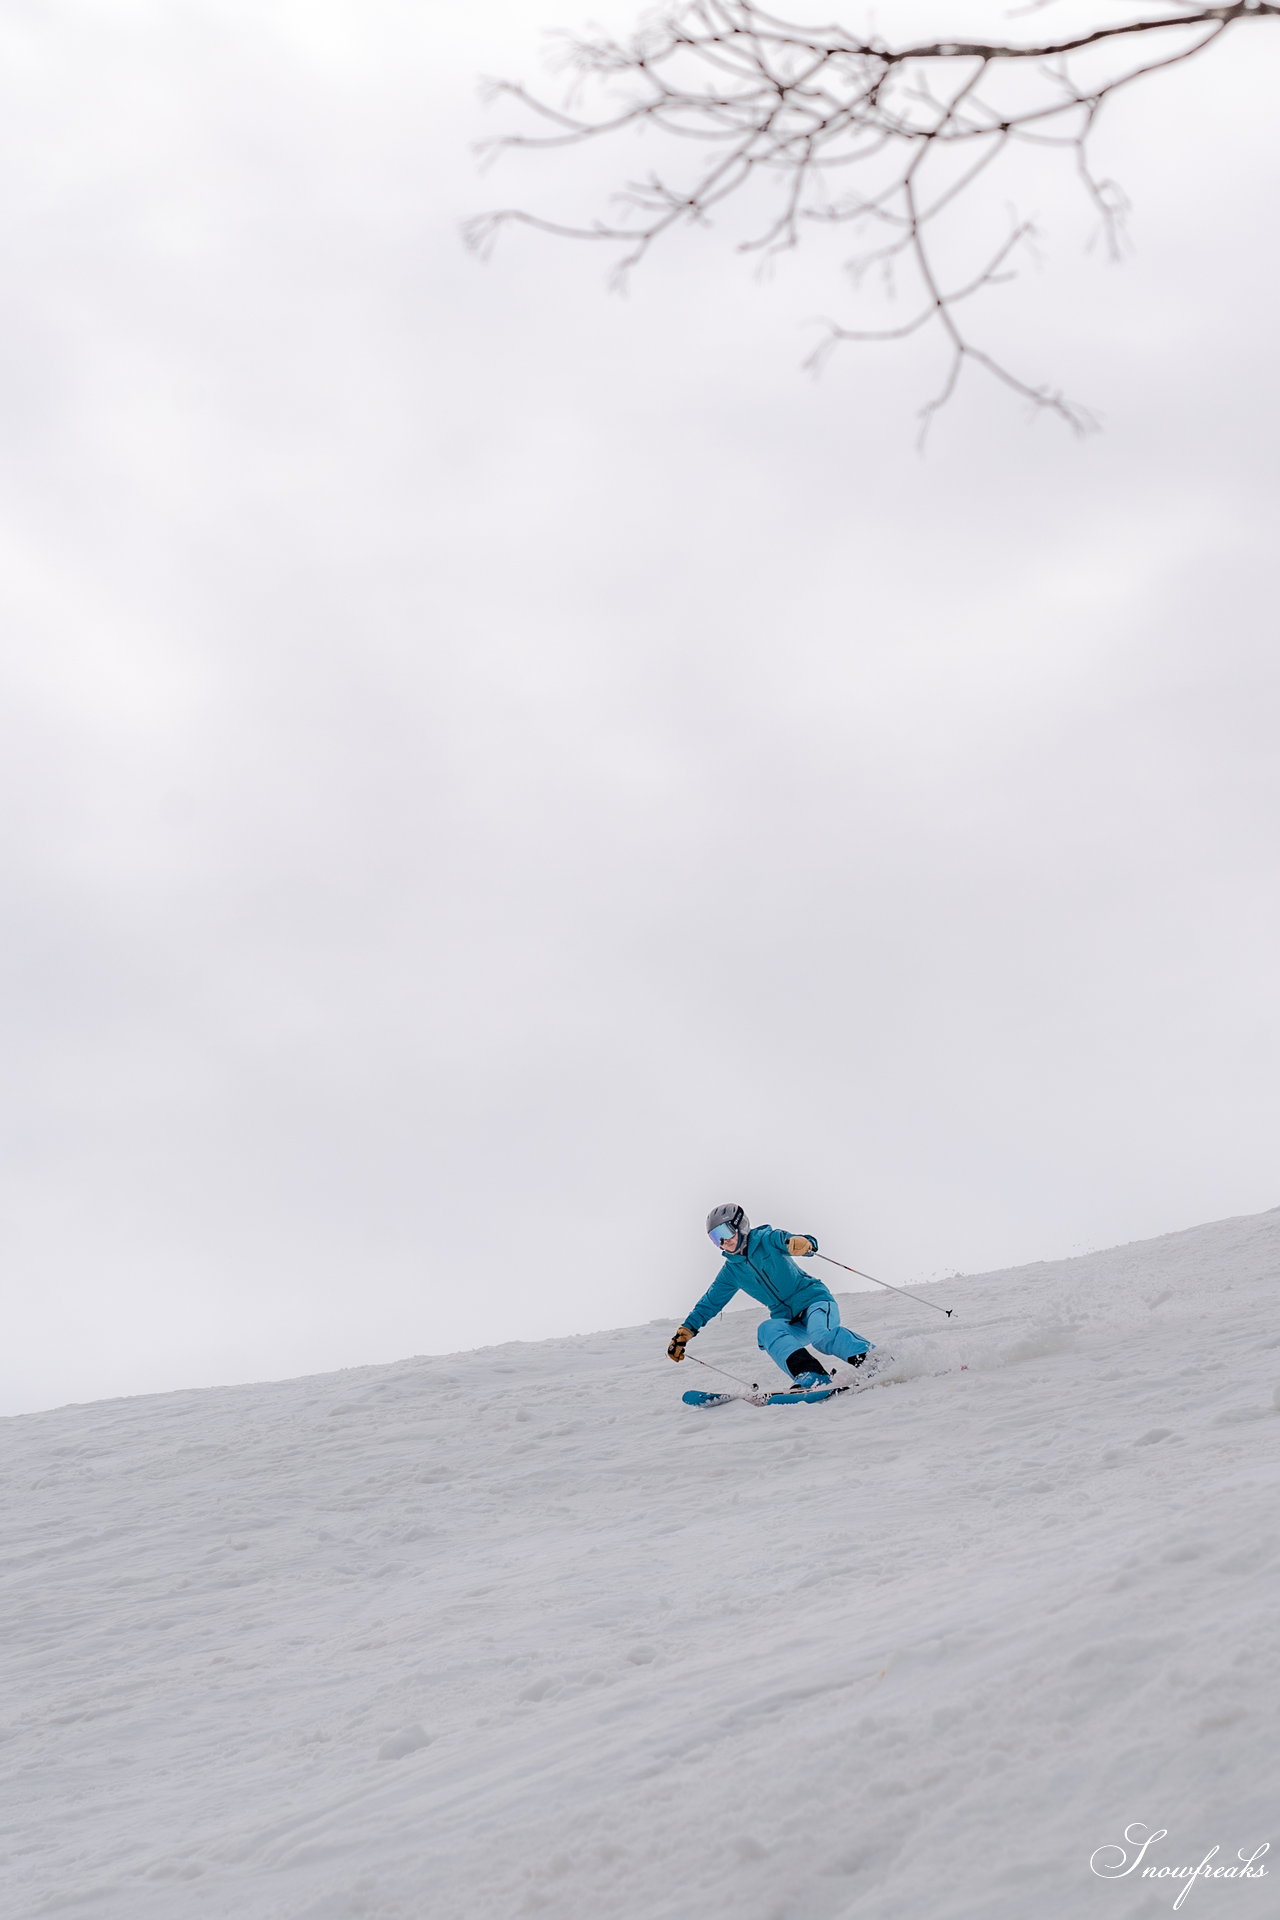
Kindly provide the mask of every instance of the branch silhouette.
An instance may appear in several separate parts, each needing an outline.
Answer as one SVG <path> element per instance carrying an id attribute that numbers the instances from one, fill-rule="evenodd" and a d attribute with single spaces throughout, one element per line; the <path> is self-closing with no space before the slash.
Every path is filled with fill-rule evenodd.
<path id="1" fill-rule="evenodd" d="M 1104 106 L 1120 91 L 1199 56 L 1241 24 L 1280 17 L 1280 0 L 1239 0 L 1215 7 L 1173 0 L 1169 11 L 1145 14 L 1136 0 L 1127 19 L 1056 37 L 998 40 L 941 39 L 895 47 L 837 26 L 802 26 L 780 18 L 747 0 L 692 0 L 641 25 L 632 37 L 559 36 L 571 88 L 559 107 L 514 81 L 489 82 L 489 96 L 509 98 L 533 118 L 536 128 L 484 142 L 484 152 L 568 148 L 653 129 L 679 144 L 666 169 L 628 180 L 613 198 L 613 217 L 573 226 L 515 206 L 491 211 L 466 223 L 467 243 L 484 254 L 503 228 L 514 224 L 616 247 L 612 281 L 619 286 L 663 238 L 682 225 L 706 226 L 726 203 L 765 188 L 766 208 L 738 250 L 766 260 L 797 246 L 807 227 L 844 225 L 860 239 L 849 266 L 856 293 L 873 267 L 891 294 L 905 280 L 910 311 L 899 325 L 858 328 L 829 321 L 807 364 L 816 369 L 841 342 L 895 341 L 935 329 L 946 342 L 945 378 L 921 411 L 922 436 L 970 364 L 984 370 L 1037 409 L 1054 413 L 1079 433 L 1095 424 L 1086 410 L 1056 390 L 1025 377 L 979 344 L 966 322 L 965 303 L 1012 277 L 1035 232 L 1031 222 L 1011 213 L 1007 236 L 957 277 L 942 263 L 941 228 L 982 174 L 1018 145 L 1058 149 L 1073 165 L 1112 255 L 1119 253 L 1127 202 L 1121 189 L 1092 166 L 1089 142 Z M 578 102 L 588 95 L 606 96 L 598 116 L 582 113 Z M 1043 14 L 1056 0 L 1031 0 L 1020 16 Z"/>

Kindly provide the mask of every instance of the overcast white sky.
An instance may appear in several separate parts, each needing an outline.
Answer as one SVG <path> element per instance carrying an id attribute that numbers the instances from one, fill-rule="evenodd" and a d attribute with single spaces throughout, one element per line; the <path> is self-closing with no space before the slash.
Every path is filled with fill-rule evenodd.
<path id="1" fill-rule="evenodd" d="M 716 241 L 679 243 L 616 299 L 599 252 L 516 233 L 484 267 L 461 250 L 458 222 L 483 206 L 559 190 L 569 175 L 523 163 L 479 176 L 468 145 L 498 123 L 475 99 L 480 71 L 536 75 L 537 29 L 581 19 L 572 0 L 30 2 L 0 20 L 3 949 L 3 1238 L 7 1326 L 0 1409 L 306 1371 L 685 1313 L 714 1271 L 702 1215 L 727 1198 L 894 1282 L 1060 1255 L 1279 1203 L 1276 534 L 1280 29 L 1267 28 L 1117 107 L 1103 149 L 1135 201 L 1133 259 L 1107 267 L 1065 182 L 1034 181 L 1046 266 L 990 304 L 992 338 L 1105 417 L 1086 443 L 974 381 L 917 457 L 913 418 L 937 370 L 928 349 L 845 351 L 817 384 L 798 372 L 815 312 L 850 313 L 827 259 L 797 257 L 766 286 Z M 578 181 L 605 193 L 623 164 L 601 148 Z"/>

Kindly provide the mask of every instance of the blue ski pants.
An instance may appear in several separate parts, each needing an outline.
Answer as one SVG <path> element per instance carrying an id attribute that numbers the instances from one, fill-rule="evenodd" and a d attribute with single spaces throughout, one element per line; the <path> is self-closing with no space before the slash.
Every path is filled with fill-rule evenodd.
<path id="1" fill-rule="evenodd" d="M 760 1346 L 786 1373 L 788 1356 L 806 1347 L 842 1360 L 848 1360 L 869 1350 L 873 1344 L 841 1325 L 839 1306 L 833 1297 L 813 1303 L 800 1318 L 789 1319 L 780 1315 L 771 1316 L 761 1323 L 757 1337 Z"/>

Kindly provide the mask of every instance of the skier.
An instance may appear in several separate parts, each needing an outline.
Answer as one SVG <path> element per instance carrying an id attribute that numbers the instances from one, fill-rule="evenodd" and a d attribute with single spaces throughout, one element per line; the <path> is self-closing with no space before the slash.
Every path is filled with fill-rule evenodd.
<path id="1" fill-rule="evenodd" d="M 859 1367 L 873 1344 L 841 1325 L 839 1306 L 829 1289 L 818 1279 L 802 1271 L 794 1261 L 817 1253 L 818 1243 L 814 1235 L 796 1235 L 765 1225 L 752 1229 L 741 1205 L 727 1204 L 714 1208 L 707 1218 L 707 1234 L 724 1259 L 724 1269 L 677 1330 L 667 1348 L 671 1360 L 682 1361 L 688 1341 L 741 1290 L 768 1307 L 769 1315 L 758 1328 L 758 1344 L 792 1379 L 796 1389 L 812 1388 L 827 1379 L 827 1372 L 807 1349 L 806 1340 L 823 1354 Z"/>

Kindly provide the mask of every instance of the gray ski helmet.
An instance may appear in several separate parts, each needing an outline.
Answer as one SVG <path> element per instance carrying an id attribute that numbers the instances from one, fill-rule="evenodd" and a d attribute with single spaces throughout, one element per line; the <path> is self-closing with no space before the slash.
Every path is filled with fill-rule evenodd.
<path id="1" fill-rule="evenodd" d="M 706 1230 L 709 1236 L 717 1226 L 726 1225 L 730 1226 L 734 1233 L 739 1233 L 745 1236 L 749 1230 L 750 1224 L 742 1207 L 736 1204 L 725 1204 L 713 1208 L 707 1217 Z"/>

